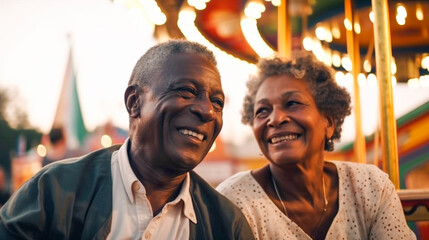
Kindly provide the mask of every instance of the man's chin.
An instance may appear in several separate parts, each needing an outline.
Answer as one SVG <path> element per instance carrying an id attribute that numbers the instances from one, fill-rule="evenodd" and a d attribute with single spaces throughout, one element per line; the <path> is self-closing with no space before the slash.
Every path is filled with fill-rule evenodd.
<path id="1" fill-rule="evenodd" d="M 169 168 L 170 171 L 173 172 L 178 175 L 186 173 L 192 170 L 196 167 L 201 163 L 203 159 L 201 158 L 191 158 L 187 157 L 189 158 L 181 158 L 180 160 L 176 158 L 178 160 L 172 164 L 171 165 Z"/>

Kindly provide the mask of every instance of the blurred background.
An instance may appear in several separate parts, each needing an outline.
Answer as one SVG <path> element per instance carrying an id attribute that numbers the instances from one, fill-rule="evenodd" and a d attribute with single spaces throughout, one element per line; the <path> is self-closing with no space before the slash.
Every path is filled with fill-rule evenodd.
<path id="1" fill-rule="evenodd" d="M 223 130 L 205 160 L 195 169 L 214 186 L 237 171 L 259 167 L 267 163 L 260 153 L 249 126 L 241 124 L 241 107 L 248 77 L 255 72 L 255 64 L 258 58 L 272 55 L 277 49 L 279 0 L 89 0 L 0 0 L 0 188 L 5 192 L 3 200 L 44 165 L 62 158 L 78 156 L 93 150 L 122 143 L 128 135 L 128 118 L 123 102 L 123 95 L 132 70 L 139 57 L 154 44 L 173 38 L 184 38 L 202 43 L 216 53 L 226 98 Z M 381 166 L 379 92 L 376 74 L 374 44 L 374 17 L 370 0 L 353 1 L 354 23 L 346 18 L 346 0 L 288 0 L 288 22 L 291 32 L 288 42 L 293 50 L 304 50 L 313 52 L 319 60 L 334 68 L 336 81 L 355 95 L 358 87 L 359 102 L 353 101 L 353 107 L 360 106 L 361 115 L 357 119 L 355 112 L 345 120 L 341 142 L 335 143 L 335 152 L 327 154 L 326 159 L 355 161 L 356 127 L 359 123 L 365 143 L 366 162 Z M 400 189 L 424 189 L 429 187 L 429 1 L 388 1 L 392 53 L 391 66 L 394 110 L 397 126 L 400 184 Z M 358 84 L 354 84 L 351 60 L 348 53 L 346 31 L 353 28 L 359 56 Z"/>

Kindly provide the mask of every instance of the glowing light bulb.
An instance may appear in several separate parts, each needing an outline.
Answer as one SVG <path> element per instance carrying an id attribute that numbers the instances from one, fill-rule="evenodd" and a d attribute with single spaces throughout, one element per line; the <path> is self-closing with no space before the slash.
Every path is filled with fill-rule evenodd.
<path id="1" fill-rule="evenodd" d="M 101 145 L 105 148 L 110 147 L 112 145 L 112 141 L 111 137 L 107 135 L 103 135 L 101 138 Z"/>
<path id="2" fill-rule="evenodd" d="M 332 62 L 333 66 L 338 67 L 342 66 L 341 65 L 341 58 L 339 54 L 337 53 L 333 53 L 332 56 Z"/>
<path id="3" fill-rule="evenodd" d="M 343 68 L 347 71 L 351 71 L 352 69 L 352 63 L 349 57 L 348 56 L 344 56 L 341 61 Z"/>
<path id="4" fill-rule="evenodd" d="M 358 82 L 359 86 L 365 86 L 366 84 L 366 78 L 365 74 L 361 73 L 359 73 L 358 76 Z"/>
<path id="5" fill-rule="evenodd" d="M 369 14 L 370 21 L 373 23 L 374 23 L 375 16 L 373 11 L 372 10 Z"/>
<path id="6" fill-rule="evenodd" d="M 39 144 L 36 149 L 37 154 L 42 157 L 45 157 L 47 153 L 47 149 L 46 148 L 43 144 Z"/>
<path id="7" fill-rule="evenodd" d="M 371 66 L 371 62 L 370 64 L 369 60 L 365 59 L 367 60 L 364 60 L 363 67 L 366 73 L 367 72 L 371 72 L 372 67 Z"/>
<path id="8" fill-rule="evenodd" d="M 377 79 L 375 74 L 371 73 L 369 75 L 368 73 L 367 79 L 368 85 L 372 86 L 376 86 L 377 84 Z"/>
<path id="9" fill-rule="evenodd" d="M 346 29 L 346 30 L 351 31 L 352 29 L 352 24 L 350 20 L 346 18 L 344 20 L 344 25 Z"/>
<path id="10" fill-rule="evenodd" d="M 421 4 L 418 3 L 416 6 L 416 18 L 420 21 L 422 21 L 424 18 L 424 16 Z"/>

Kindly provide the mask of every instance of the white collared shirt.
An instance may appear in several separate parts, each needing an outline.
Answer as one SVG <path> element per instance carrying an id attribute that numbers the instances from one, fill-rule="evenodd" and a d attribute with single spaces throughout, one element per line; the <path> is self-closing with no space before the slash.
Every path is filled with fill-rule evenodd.
<path id="1" fill-rule="evenodd" d="M 107 239 L 167 239 L 189 239 L 189 221 L 197 223 L 190 193 L 190 177 L 188 172 L 179 194 L 174 200 L 166 204 L 158 215 L 154 217 L 152 208 L 147 198 L 145 188 L 142 183 L 138 180 L 131 168 L 128 157 L 127 151 L 127 147 L 130 142 L 128 138 L 120 149 L 112 154 L 111 166 L 113 186 L 112 207 L 112 223 L 110 232 Z"/>

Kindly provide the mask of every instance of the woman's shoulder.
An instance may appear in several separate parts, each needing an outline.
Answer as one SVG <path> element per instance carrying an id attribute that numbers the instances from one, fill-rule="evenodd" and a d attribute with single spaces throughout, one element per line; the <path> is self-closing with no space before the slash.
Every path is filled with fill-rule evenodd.
<path id="1" fill-rule="evenodd" d="M 389 179 L 388 175 L 384 172 L 378 167 L 376 165 L 344 161 L 328 161 L 334 163 L 337 169 L 339 178 L 346 180 L 347 178 L 349 181 L 356 182 L 368 181 L 374 184 L 384 185 Z"/>
<path id="2" fill-rule="evenodd" d="M 347 161 L 327 161 L 333 163 L 336 167 L 338 171 L 348 172 L 367 173 L 385 175 L 385 174 L 380 168 L 375 165 L 371 164 L 359 163 Z"/>
<path id="3" fill-rule="evenodd" d="M 245 187 L 255 181 L 251 175 L 251 170 L 248 170 L 244 171 L 238 172 L 226 179 L 222 182 L 216 187 L 216 190 L 224 194 L 231 192 L 235 192 L 237 188 Z"/>

